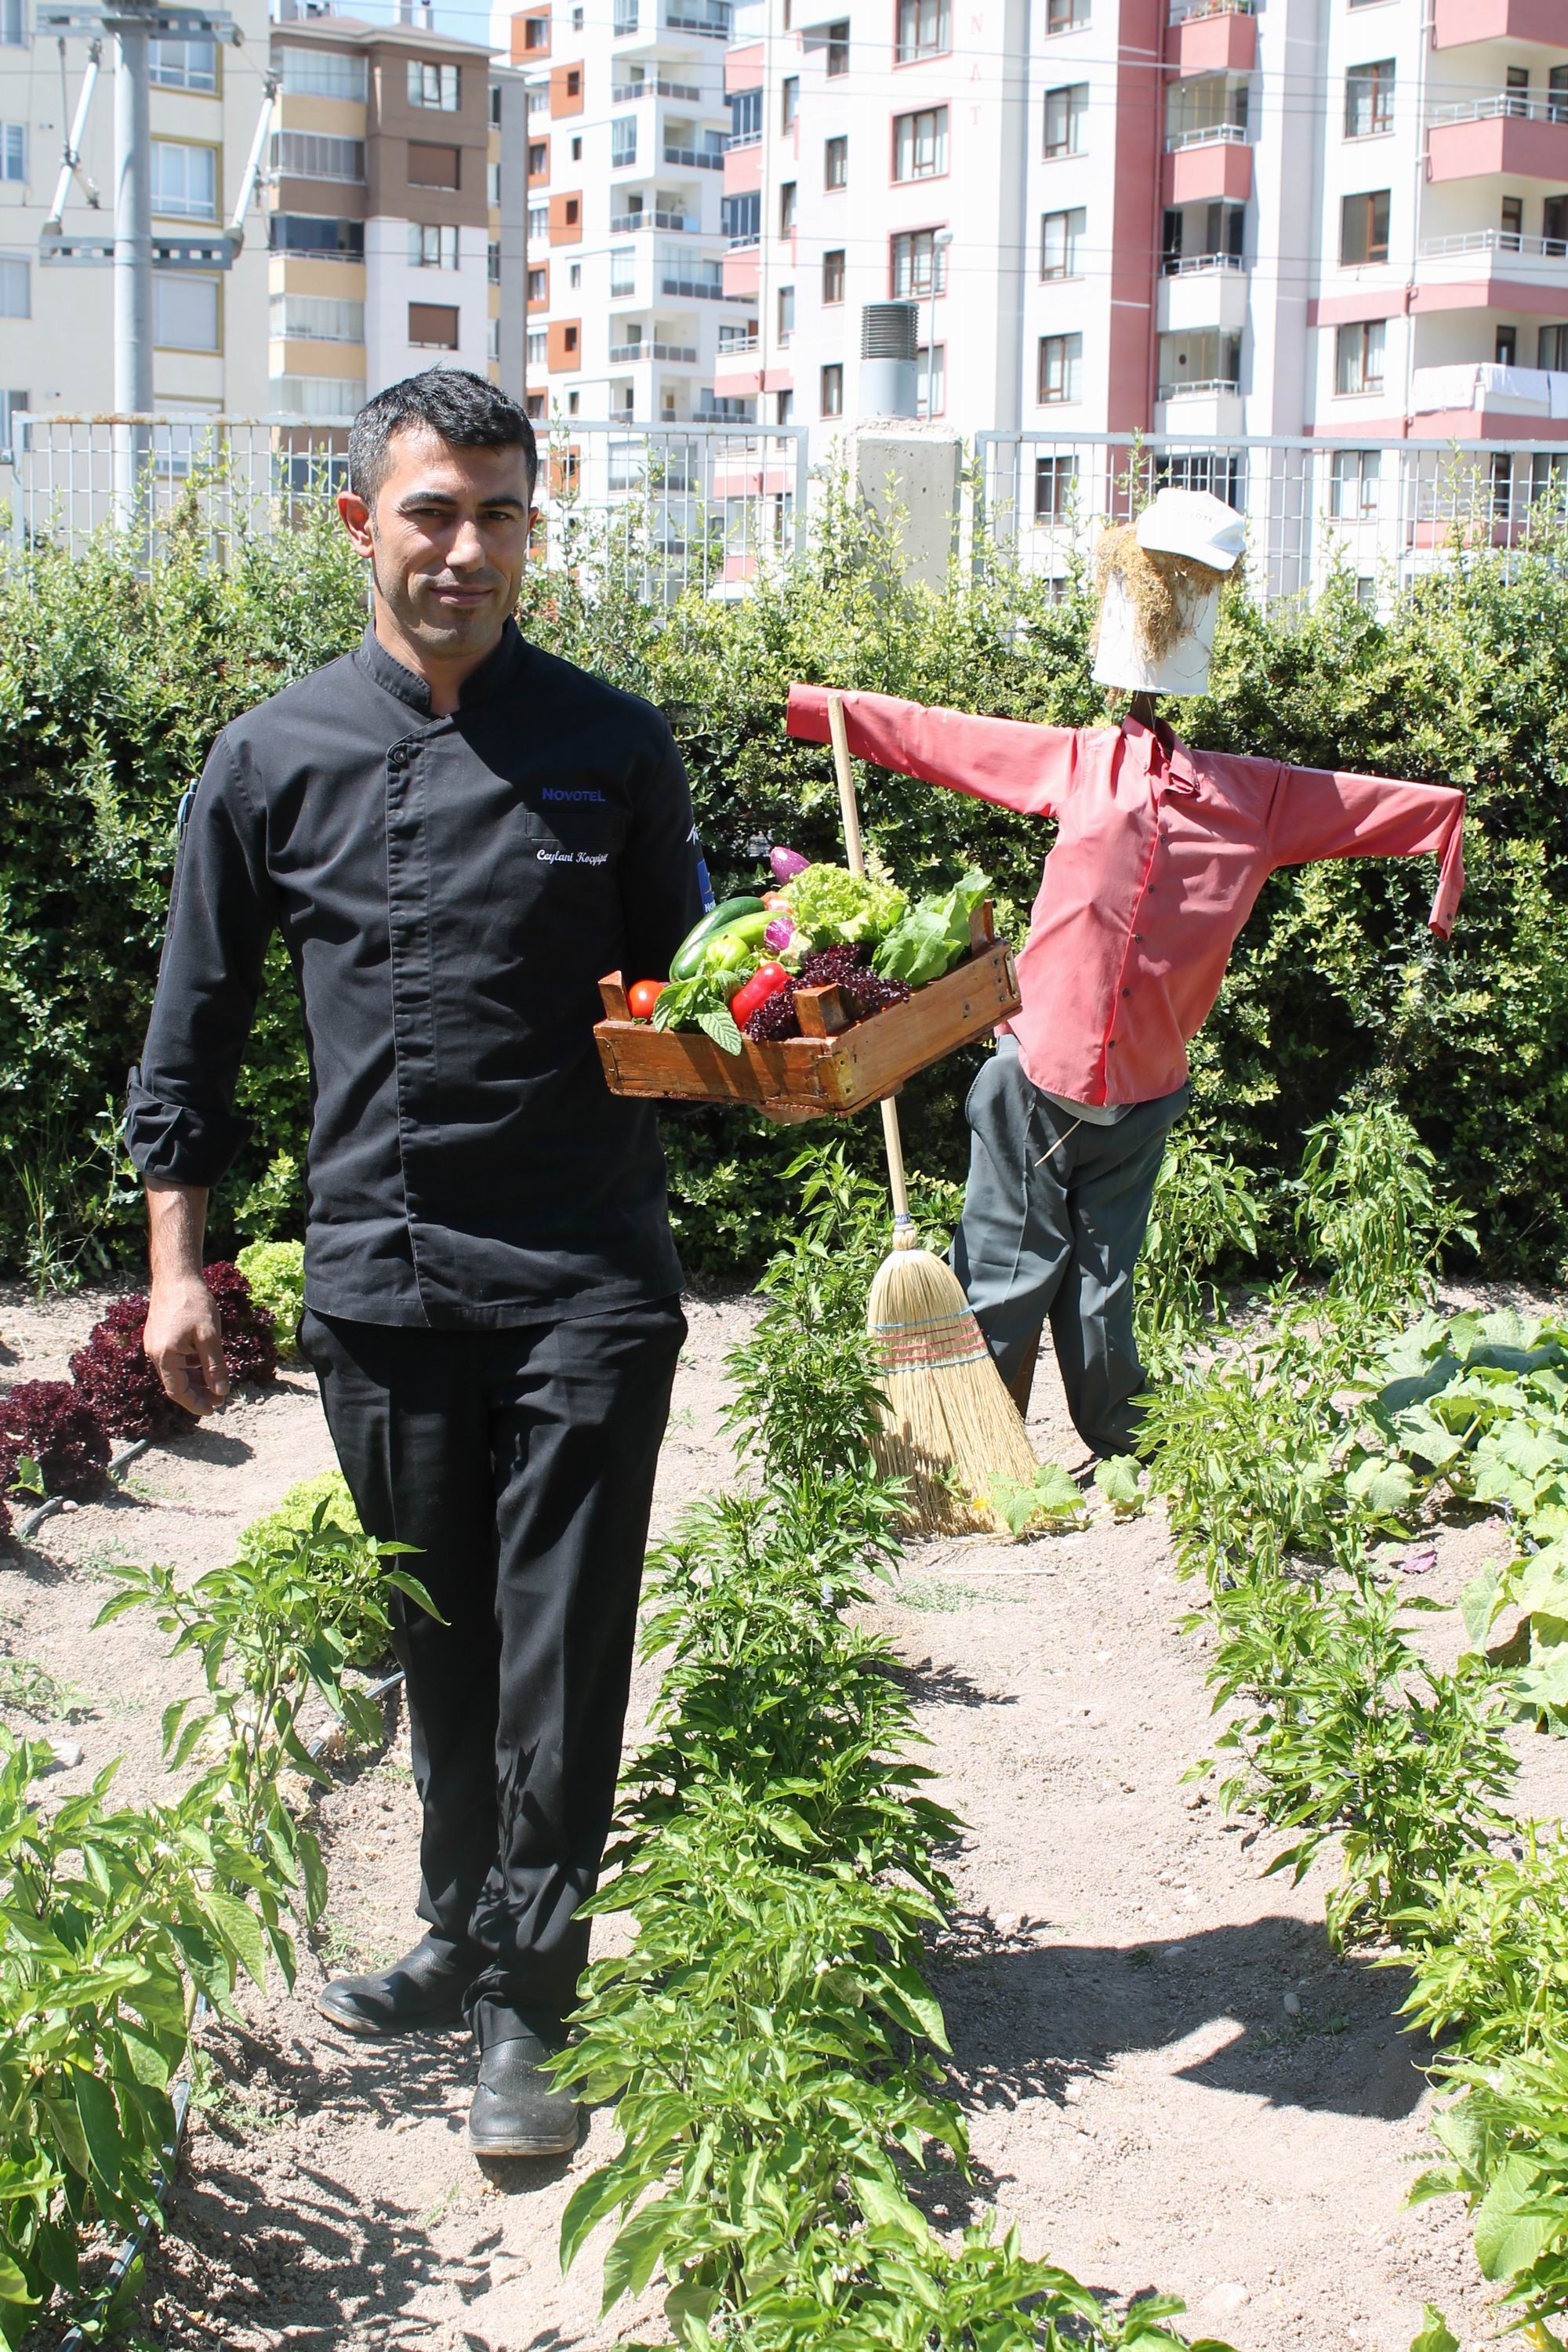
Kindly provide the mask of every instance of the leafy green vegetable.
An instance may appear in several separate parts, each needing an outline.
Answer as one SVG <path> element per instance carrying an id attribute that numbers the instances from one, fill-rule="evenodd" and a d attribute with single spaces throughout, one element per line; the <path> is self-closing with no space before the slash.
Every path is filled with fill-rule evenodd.
<path id="1" fill-rule="evenodd" d="M 912 988 L 921 987 L 952 969 L 969 950 L 971 915 L 991 891 L 991 878 L 972 866 L 947 892 L 923 897 L 906 912 L 872 958 L 876 971 L 886 977 L 902 980 Z"/>
<path id="2" fill-rule="evenodd" d="M 663 989 L 653 1010 L 652 1025 L 658 1030 L 700 1029 L 726 1052 L 736 1055 L 742 1051 L 742 1034 L 729 1009 L 729 1000 L 740 984 L 736 973 L 703 968 L 687 981 L 672 982 Z"/>
<path id="3" fill-rule="evenodd" d="M 905 894 L 895 886 L 850 874 L 847 869 L 827 863 L 807 866 L 789 886 L 788 900 L 796 926 L 789 949 L 792 964 L 820 948 L 836 943 L 876 945 L 894 929 L 905 914 L 908 903 Z"/>

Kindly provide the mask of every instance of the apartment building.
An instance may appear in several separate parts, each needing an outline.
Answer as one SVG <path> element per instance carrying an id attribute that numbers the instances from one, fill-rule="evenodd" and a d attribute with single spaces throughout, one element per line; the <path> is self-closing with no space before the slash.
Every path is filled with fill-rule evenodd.
<path id="1" fill-rule="evenodd" d="M 272 27 L 271 58 L 282 79 L 268 185 L 267 407 L 327 422 L 350 419 L 368 393 L 430 365 L 449 364 L 500 377 L 500 115 L 487 47 L 407 24 L 380 25 L 324 13 L 289 18 Z"/>
<path id="2" fill-rule="evenodd" d="M 733 117 L 725 94 L 725 57 L 734 24 L 729 0 L 557 0 L 496 19 L 496 40 L 527 80 L 526 399 L 531 414 L 668 425 L 750 417 L 750 404 L 716 396 L 715 372 L 739 308 L 726 293 L 725 158 Z"/>
<path id="3" fill-rule="evenodd" d="M 0 450 L 10 446 L 9 417 L 21 410 L 102 413 L 113 407 L 112 272 L 107 265 L 40 260 L 40 243 L 89 54 L 85 37 L 67 41 L 64 82 L 56 38 L 37 33 L 32 0 L 0 0 Z M 155 239 L 218 228 L 232 216 L 262 104 L 268 32 L 265 0 L 231 0 L 238 42 L 155 38 L 150 43 L 153 222 Z M 251 210 L 243 250 L 228 270 L 159 268 L 153 281 L 153 398 L 164 412 L 195 419 L 222 411 L 258 411 L 267 404 L 268 231 L 258 203 Z M 62 219 L 68 232 L 106 237 L 112 229 L 113 71 L 110 42 L 85 131 L 81 173 L 71 187 Z"/>
<path id="4" fill-rule="evenodd" d="M 731 327 L 714 379 L 717 396 L 758 400 L 763 420 L 811 425 L 815 452 L 866 409 L 863 361 L 913 352 L 910 404 L 958 427 L 1077 435 L 1139 430 L 1197 442 L 1301 435 L 1445 441 L 1456 435 L 1568 440 L 1568 10 L 1555 0 L 764 0 L 765 24 L 725 60 L 734 130 L 726 163 L 727 292 L 751 302 L 755 333 Z M 1239 467 L 1208 457 L 1189 477 L 1239 494 Z M 880 399 L 889 379 L 876 368 L 865 380 Z"/>

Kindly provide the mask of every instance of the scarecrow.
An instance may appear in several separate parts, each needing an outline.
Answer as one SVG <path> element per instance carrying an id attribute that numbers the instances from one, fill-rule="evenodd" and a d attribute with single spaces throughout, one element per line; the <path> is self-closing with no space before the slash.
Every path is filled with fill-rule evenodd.
<path id="1" fill-rule="evenodd" d="M 1463 887 L 1463 793 L 1441 785 L 1289 766 L 1271 758 L 1204 751 L 1181 742 L 1151 698 L 1205 689 L 1220 588 L 1244 547 L 1244 520 L 1209 493 L 1165 488 L 1133 523 L 1105 532 L 1098 550 L 1094 680 L 1132 698 L 1120 725 L 1058 729 L 931 708 L 869 692 L 842 696 L 850 750 L 867 761 L 1057 824 L 1018 968 L 1022 1003 L 967 1097 L 972 1165 L 952 1258 L 1004 1381 L 1025 1412 L 1047 1318 L 1074 1425 L 1091 1452 L 1123 1454 L 1136 1442 L 1142 1377 L 1133 1331 L 1133 1275 L 1167 1139 L 1190 1100 L 1186 1048 L 1216 999 L 1232 948 L 1271 872 L 1335 857 L 1436 855 L 1441 864 L 1429 926 L 1446 939 Z M 826 689 L 795 685 L 789 697 L 788 732 L 813 742 L 828 740 Z"/>

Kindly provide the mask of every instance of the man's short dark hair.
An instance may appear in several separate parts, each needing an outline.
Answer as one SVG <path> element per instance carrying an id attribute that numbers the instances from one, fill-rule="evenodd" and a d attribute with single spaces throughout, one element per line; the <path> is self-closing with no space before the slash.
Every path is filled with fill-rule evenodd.
<path id="1" fill-rule="evenodd" d="M 532 424 L 521 405 L 491 383 L 469 371 L 434 367 L 383 389 L 362 407 L 353 419 L 349 438 L 349 475 L 352 490 L 369 506 L 373 506 L 388 470 L 390 442 L 401 431 L 421 427 L 456 448 L 521 446 L 524 452 L 531 499 L 538 475 L 537 444 Z"/>

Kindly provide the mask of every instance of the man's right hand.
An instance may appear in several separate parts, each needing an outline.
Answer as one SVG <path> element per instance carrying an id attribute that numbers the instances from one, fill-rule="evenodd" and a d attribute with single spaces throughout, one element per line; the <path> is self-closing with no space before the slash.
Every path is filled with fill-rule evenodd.
<path id="1" fill-rule="evenodd" d="M 157 1371 L 169 1398 L 195 1417 L 206 1416 L 222 1407 L 229 1386 L 218 1312 L 205 1282 L 198 1276 L 153 1285 L 143 1339 L 144 1351 Z"/>

